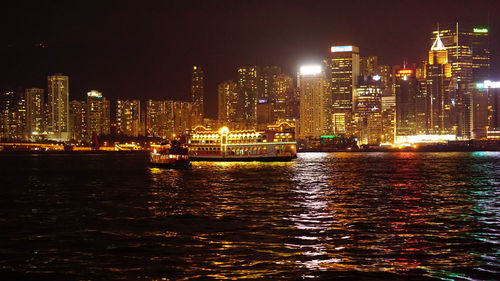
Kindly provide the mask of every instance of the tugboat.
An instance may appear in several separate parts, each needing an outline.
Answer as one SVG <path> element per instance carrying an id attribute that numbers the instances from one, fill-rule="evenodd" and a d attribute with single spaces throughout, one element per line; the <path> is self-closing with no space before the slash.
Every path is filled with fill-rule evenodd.
<path id="1" fill-rule="evenodd" d="M 187 148 L 182 146 L 180 142 L 176 140 L 172 140 L 169 144 L 163 143 L 159 145 L 153 145 L 153 151 L 151 152 L 150 161 L 151 165 L 161 167 L 176 169 L 189 168 L 191 164 L 189 159 L 188 150 Z"/>

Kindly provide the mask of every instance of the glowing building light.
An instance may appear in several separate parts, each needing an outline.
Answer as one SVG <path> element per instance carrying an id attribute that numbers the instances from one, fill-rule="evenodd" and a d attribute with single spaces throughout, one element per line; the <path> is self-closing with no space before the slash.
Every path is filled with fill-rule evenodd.
<path id="1" fill-rule="evenodd" d="M 89 97 L 93 97 L 102 98 L 102 93 L 99 92 L 95 90 L 93 90 L 87 93 L 88 98 Z"/>
<path id="2" fill-rule="evenodd" d="M 371 78 L 375 81 L 379 81 L 381 78 L 381 76 L 379 75 L 375 75 Z"/>
<path id="3" fill-rule="evenodd" d="M 331 52 L 352 52 L 353 50 L 353 46 L 332 46 L 331 48 Z"/>
<path id="4" fill-rule="evenodd" d="M 498 82 L 493 81 L 489 80 L 486 80 L 482 83 L 477 83 L 476 86 L 477 89 L 486 89 L 491 88 L 496 89 L 500 88 L 500 81 Z"/>
<path id="5" fill-rule="evenodd" d="M 303 75 L 316 75 L 321 73 L 322 71 L 321 65 L 306 65 L 300 67 L 300 74 Z"/>
<path id="6" fill-rule="evenodd" d="M 398 71 L 398 74 L 403 75 L 410 75 L 414 72 L 413 71 L 412 69 L 402 69 Z"/>
<path id="7" fill-rule="evenodd" d="M 488 28 L 473 28 L 473 32 L 476 33 L 488 33 Z"/>
<path id="8" fill-rule="evenodd" d="M 222 135 L 227 135 L 229 132 L 229 128 L 227 126 L 223 126 L 225 127 L 220 128 L 219 133 Z"/>
<path id="9" fill-rule="evenodd" d="M 396 139 L 396 144 L 401 144 L 406 143 L 410 144 L 423 143 L 445 143 L 449 141 L 453 141 L 456 140 L 456 135 L 411 135 L 409 136 L 397 136 Z"/>

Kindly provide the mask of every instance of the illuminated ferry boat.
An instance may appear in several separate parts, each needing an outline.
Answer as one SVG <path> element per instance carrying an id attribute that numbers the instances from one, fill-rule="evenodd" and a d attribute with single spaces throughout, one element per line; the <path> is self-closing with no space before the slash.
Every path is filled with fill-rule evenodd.
<path id="1" fill-rule="evenodd" d="M 296 151 L 297 147 L 295 139 L 294 127 L 285 121 L 276 125 L 269 126 L 266 130 L 262 131 L 252 130 L 242 130 L 230 131 L 228 127 L 223 127 L 217 131 L 204 128 L 200 126 L 195 128 L 188 136 L 187 142 L 189 149 L 189 155 L 191 160 L 196 161 L 289 161 L 297 157 Z"/>
<path id="2" fill-rule="evenodd" d="M 184 147 L 183 148 L 179 141 L 173 140 L 170 144 L 152 145 L 152 151 L 150 157 L 150 161 L 151 165 L 169 168 L 187 168 L 191 166 L 188 153 L 188 149 Z"/>

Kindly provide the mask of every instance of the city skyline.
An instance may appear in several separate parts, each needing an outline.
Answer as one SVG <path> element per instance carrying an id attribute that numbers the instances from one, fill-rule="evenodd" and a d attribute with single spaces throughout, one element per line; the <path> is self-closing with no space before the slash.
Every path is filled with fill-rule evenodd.
<path id="1" fill-rule="evenodd" d="M 416 63 L 424 59 L 430 45 L 429 34 L 435 29 L 437 22 L 451 22 L 455 19 L 485 25 L 489 22 L 492 75 L 498 76 L 498 21 L 494 15 L 496 3 L 488 1 L 470 3 L 464 2 L 445 8 L 449 1 L 435 4 L 404 1 L 391 3 L 394 11 L 389 13 L 384 10 L 385 5 L 366 4 L 355 13 L 353 4 L 332 5 L 322 1 L 317 3 L 274 1 L 264 8 L 262 3 L 245 4 L 220 1 L 210 4 L 199 2 L 161 4 L 155 1 L 140 7 L 127 3 L 115 8 L 110 3 L 96 8 L 92 4 L 84 5 L 78 1 L 74 8 L 55 1 L 46 5 L 34 4 L 10 4 L 6 10 L 14 14 L 18 11 L 24 11 L 29 15 L 23 24 L 5 25 L 5 45 L 1 46 L 7 66 L 2 72 L 4 79 L 0 87 L 14 89 L 19 86 L 43 88 L 45 76 L 60 72 L 71 77 L 70 99 L 82 99 L 90 89 L 98 89 L 113 101 L 119 98 L 190 100 L 190 73 L 193 65 L 201 65 L 205 72 L 206 115 L 214 118 L 217 114 L 217 87 L 219 83 L 231 79 L 236 80 L 236 67 L 247 65 L 276 65 L 281 67 L 284 73 L 294 76 L 300 65 L 308 62 L 319 61 L 327 56 L 330 46 L 344 43 L 359 46 L 361 56 L 378 56 L 380 63 L 390 65 L 402 64 L 404 58 L 410 63 Z M 48 20 L 38 21 L 39 26 L 33 29 L 33 25 L 47 11 L 47 19 L 54 13 L 50 8 L 66 10 L 60 21 Z M 404 26 L 392 27 L 391 21 L 397 22 L 410 7 L 420 17 L 406 21 Z M 250 28 L 252 21 L 249 17 L 237 17 L 237 11 L 244 16 L 260 11 L 264 18 Z M 358 22 L 333 12 L 342 9 L 348 14 L 352 12 L 365 20 Z M 211 27 L 234 22 L 233 27 L 202 35 Z M 223 12 L 230 12 L 225 20 L 213 20 Z M 177 21 L 178 31 L 173 27 L 164 27 L 170 21 Z M 436 11 L 417 13 L 433 5 Z M 322 7 L 332 11 L 332 17 L 326 17 Z M 386 12 L 390 21 L 379 18 Z M 373 20 L 373 26 L 359 23 Z M 189 31 L 192 36 L 182 35 L 181 31 Z M 171 46 L 173 41 L 178 42 L 177 46 Z M 247 8 L 248 12 L 241 12 L 242 8 Z M 80 38 L 75 32 L 83 33 Z M 250 36 L 243 36 L 234 30 Z"/>

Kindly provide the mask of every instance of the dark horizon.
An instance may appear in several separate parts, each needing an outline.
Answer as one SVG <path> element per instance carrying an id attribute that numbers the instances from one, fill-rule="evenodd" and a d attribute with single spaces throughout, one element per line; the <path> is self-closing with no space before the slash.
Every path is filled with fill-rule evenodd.
<path id="1" fill-rule="evenodd" d="M 205 71 L 205 110 L 208 116 L 216 116 L 217 86 L 221 81 L 236 79 L 236 67 L 240 65 L 277 65 L 293 77 L 300 64 L 320 60 L 328 55 L 329 47 L 334 44 L 351 44 L 359 46 L 361 55 L 378 55 L 380 64 L 399 65 L 406 58 L 411 65 L 425 59 L 430 46 L 430 33 L 437 24 L 457 21 L 490 26 L 491 77 L 500 77 L 500 3 L 492 1 L 386 1 L 382 4 L 357 1 L 334 3 L 330 1 L 150 1 L 146 3 L 109 1 L 102 3 L 91 1 L 28 1 L 4 5 L 0 27 L 4 36 L 0 50 L 2 64 L 0 90 L 14 89 L 21 86 L 46 88 L 46 76 L 55 73 L 63 73 L 70 77 L 70 98 L 81 100 L 86 92 L 96 88 L 112 101 L 118 98 L 189 100 L 190 70 L 193 65 L 201 65 Z"/>

